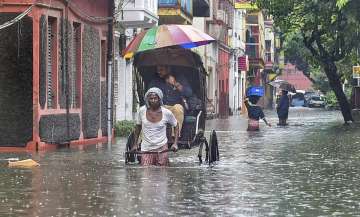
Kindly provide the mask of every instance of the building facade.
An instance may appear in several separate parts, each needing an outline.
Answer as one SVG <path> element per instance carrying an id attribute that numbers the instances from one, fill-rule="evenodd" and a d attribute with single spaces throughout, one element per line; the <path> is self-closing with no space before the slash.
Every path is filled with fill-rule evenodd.
<path id="1" fill-rule="evenodd" d="M 134 110 L 136 110 L 137 101 L 134 97 L 133 68 L 132 60 L 125 60 L 122 56 L 122 51 L 138 33 L 145 29 L 158 25 L 159 18 L 157 14 L 158 12 L 158 0 L 140 0 L 130 1 L 116 0 L 116 14 L 115 18 L 117 21 L 118 25 L 115 32 L 115 68 L 114 99 L 115 117 L 116 121 L 127 120 L 133 120 L 134 116 Z"/>
<path id="2" fill-rule="evenodd" d="M 245 51 L 245 42 L 246 36 L 245 31 L 246 25 L 246 10 L 240 9 L 234 9 L 233 25 L 233 29 L 229 32 L 231 32 L 230 42 L 230 46 L 232 50 L 230 69 L 229 74 L 230 78 L 229 81 L 229 104 L 231 113 L 236 114 L 240 114 L 243 104 L 244 95 L 246 87 L 245 86 L 247 66 L 241 65 L 240 58 L 245 58 L 245 64 L 247 64 L 246 60 Z"/>
<path id="3" fill-rule="evenodd" d="M 112 9 L 113 1 L 101 0 L 94 1 L 90 4 L 84 0 L 76 0 L 65 3 L 59 0 L 45 0 L 35 4 L 33 0 L 14 0 L 10 1 L 2 1 L 0 9 L 0 23 L 2 24 L 8 21 L 10 25 L 1 25 L 1 31 L 7 34 L 1 34 L 0 46 L 1 52 L 0 62 L 2 66 L 0 70 L 0 99 L 1 103 L 0 116 L 0 147 L 18 147 L 35 150 L 40 150 L 64 144 L 71 145 L 106 141 L 107 137 L 107 57 L 112 51 L 109 39 L 109 21 L 112 21 Z"/>
<path id="4" fill-rule="evenodd" d="M 276 38 L 277 36 L 275 32 L 274 23 L 271 17 L 266 15 L 264 23 L 265 29 L 264 33 L 265 39 L 265 66 L 263 72 L 262 78 L 262 82 L 264 85 L 265 92 L 265 96 L 262 98 L 264 107 L 267 108 L 273 108 L 274 97 L 274 88 L 270 85 L 265 85 L 270 82 L 276 73 L 279 72 L 277 63 L 275 61 L 276 42 Z"/>

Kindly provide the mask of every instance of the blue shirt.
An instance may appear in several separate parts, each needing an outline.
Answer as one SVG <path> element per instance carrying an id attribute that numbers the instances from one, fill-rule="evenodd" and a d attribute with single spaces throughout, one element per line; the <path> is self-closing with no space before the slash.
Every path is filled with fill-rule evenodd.
<path id="1" fill-rule="evenodd" d="M 177 90 L 175 87 L 165 82 L 165 80 L 161 78 L 156 78 L 150 82 L 148 88 L 155 87 L 156 87 L 162 90 L 164 97 L 163 96 L 163 101 L 164 105 L 170 105 L 181 104 L 182 102 L 182 98 L 184 97 L 188 97 L 192 96 L 192 90 L 188 82 L 185 78 L 185 77 L 180 74 L 180 75 L 175 76 L 176 81 L 180 83 L 182 85 L 183 89 L 182 91 Z"/>
<path id="2" fill-rule="evenodd" d="M 251 105 L 246 99 L 245 104 L 245 105 L 248 111 L 248 116 L 250 119 L 257 120 L 265 118 L 265 116 L 261 107 L 256 105 Z"/>

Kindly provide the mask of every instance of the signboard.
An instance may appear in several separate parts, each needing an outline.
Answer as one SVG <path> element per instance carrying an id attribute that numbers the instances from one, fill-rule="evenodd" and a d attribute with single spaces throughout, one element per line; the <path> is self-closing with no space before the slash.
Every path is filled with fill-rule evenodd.
<path id="1" fill-rule="evenodd" d="M 353 78 L 355 78 L 360 79 L 360 66 L 353 66 Z"/>
<path id="2" fill-rule="evenodd" d="M 257 5 L 249 2 L 244 2 L 240 0 L 236 0 L 235 3 L 235 9 L 239 9 L 252 10 L 256 10 L 258 9 Z"/>

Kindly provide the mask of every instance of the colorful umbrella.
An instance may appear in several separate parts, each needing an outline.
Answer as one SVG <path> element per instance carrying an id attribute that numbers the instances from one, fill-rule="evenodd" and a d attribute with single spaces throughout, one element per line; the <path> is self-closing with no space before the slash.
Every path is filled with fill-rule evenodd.
<path id="1" fill-rule="evenodd" d="M 140 32 L 130 43 L 125 49 L 123 53 L 124 58 L 131 58 L 136 53 L 159 48 L 174 46 L 180 46 L 184 48 L 191 48 L 199 46 L 208 44 L 216 40 L 212 38 L 212 37 L 205 33 L 197 29 L 190 25 L 160 25 L 144 31 Z"/>

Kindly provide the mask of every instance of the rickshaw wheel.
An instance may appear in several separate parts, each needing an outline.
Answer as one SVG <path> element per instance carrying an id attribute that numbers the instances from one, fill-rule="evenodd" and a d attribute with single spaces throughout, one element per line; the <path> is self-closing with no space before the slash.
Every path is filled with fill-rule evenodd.
<path id="1" fill-rule="evenodd" d="M 219 153 L 218 145 L 218 141 L 217 137 L 216 132 L 217 131 L 213 130 L 209 140 L 210 145 L 209 146 L 209 150 L 207 154 L 208 156 L 207 160 L 208 160 L 209 165 L 214 162 L 220 160 Z"/>
<path id="2" fill-rule="evenodd" d="M 200 130 L 196 136 L 195 137 L 191 145 L 194 146 L 199 145 L 199 149 L 198 156 L 200 165 L 202 162 L 202 151 L 204 144 L 205 146 L 205 150 L 206 156 L 205 160 L 206 162 L 208 158 L 208 154 L 209 148 L 208 143 L 204 134 L 203 130 Z"/>
<path id="3" fill-rule="evenodd" d="M 131 132 L 128 137 L 127 140 L 126 146 L 125 149 L 125 164 L 128 164 L 130 162 L 135 162 L 137 154 L 136 156 L 136 154 L 128 153 L 131 149 L 132 144 L 133 144 L 135 139 L 135 135 L 134 132 Z"/>

